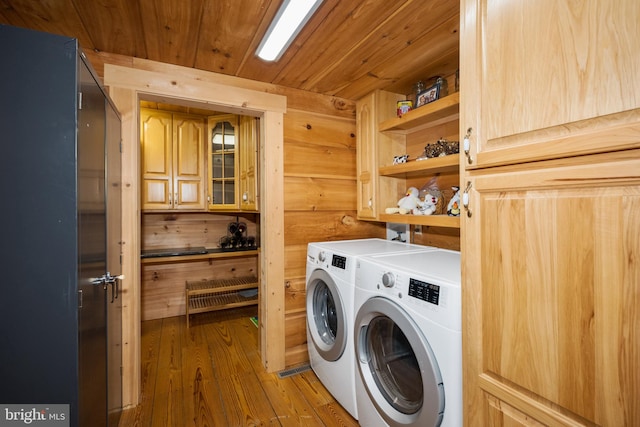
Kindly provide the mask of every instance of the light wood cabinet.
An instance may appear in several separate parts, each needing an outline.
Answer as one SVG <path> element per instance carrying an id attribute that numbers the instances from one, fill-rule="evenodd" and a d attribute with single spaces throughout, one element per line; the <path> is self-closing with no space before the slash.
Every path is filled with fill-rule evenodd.
<path id="1" fill-rule="evenodd" d="M 388 151 L 393 145 L 393 140 L 388 136 L 378 131 L 379 122 L 396 116 L 396 102 L 405 99 L 404 95 L 381 91 L 375 91 L 356 103 L 356 133 L 357 155 L 357 219 L 372 220 L 378 220 L 380 201 L 384 196 L 379 194 L 378 179 L 378 161 L 379 157 L 378 149 Z"/>
<path id="2" fill-rule="evenodd" d="M 461 231 L 463 310 L 464 417 L 466 425 L 506 426 L 511 425 L 631 426 L 640 424 L 640 287 L 640 215 L 640 83 L 639 79 L 640 35 L 637 24 L 640 8 L 636 1 L 566 3 L 547 0 L 532 2 L 495 2 L 488 0 L 462 0 L 461 27 L 461 135 L 469 134 L 468 154 L 463 156 L 462 180 L 470 202 L 462 212 Z"/>
<path id="3" fill-rule="evenodd" d="M 238 115 L 217 115 L 208 118 L 208 177 L 208 209 L 213 210 L 233 210 L 238 209 L 238 189 L 237 184 L 239 160 L 238 152 L 239 134 L 239 126 Z"/>
<path id="4" fill-rule="evenodd" d="M 460 156 L 452 155 L 417 161 L 427 144 L 434 143 L 439 139 L 458 140 L 459 94 L 455 93 L 411 111 L 398 118 L 396 112 L 396 101 L 405 99 L 405 96 L 377 90 L 357 103 L 358 157 L 358 218 L 389 222 L 445 227 L 459 228 L 460 218 L 446 215 L 413 215 L 385 214 L 385 208 L 394 207 L 409 187 L 423 188 L 431 179 L 439 189 L 452 194 L 451 188 L 459 185 L 459 174 Z M 409 154 L 409 162 L 393 165 L 394 156 Z"/>
<path id="5" fill-rule="evenodd" d="M 208 157 L 209 161 L 208 198 L 208 209 L 214 211 L 258 211 L 258 172 L 257 168 L 259 125 L 256 117 L 229 115 L 212 116 L 208 118 Z"/>
<path id="6" fill-rule="evenodd" d="M 205 210 L 204 187 L 204 121 L 201 117 L 140 108 L 140 129 L 142 169 L 142 210 Z"/>
<path id="7" fill-rule="evenodd" d="M 238 175 L 239 185 L 239 206 L 242 211 L 257 211 L 259 206 L 258 195 L 258 166 L 259 128 L 259 122 L 257 118 L 246 116 L 241 116 L 239 120 L 239 171 Z"/>

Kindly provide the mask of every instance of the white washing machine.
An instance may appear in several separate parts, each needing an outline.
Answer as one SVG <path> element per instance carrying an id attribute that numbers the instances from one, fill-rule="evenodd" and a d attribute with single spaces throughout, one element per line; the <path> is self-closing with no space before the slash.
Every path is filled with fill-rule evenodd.
<path id="1" fill-rule="evenodd" d="M 359 261 L 356 275 L 354 335 L 354 346 L 356 361 L 356 399 L 360 425 L 364 427 L 392 426 L 413 427 L 462 427 L 462 373 L 460 255 L 458 251 L 438 250 L 436 251 L 362 257 Z"/>
<path id="2" fill-rule="evenodd" d="M 431 247 L 373 238 L 365 239 L 309 243 L 307 254 L 306 280 L 307 337 L 310 365 L 322 383 L 334 397 L 354 418 L 358 418 L 355 394 L 355 365 L 353 339 L 354 300 L 356 261 L 359 256 L 380 253 L 404 253 L 414 251 L 428 251 L 437 249 Z"/>

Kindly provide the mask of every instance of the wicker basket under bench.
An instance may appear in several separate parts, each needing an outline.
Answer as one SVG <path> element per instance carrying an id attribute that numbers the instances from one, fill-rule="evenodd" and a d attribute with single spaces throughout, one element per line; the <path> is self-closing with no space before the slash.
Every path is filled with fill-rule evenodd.
<path id="1" fill-rule="evenodd" d="M 190 315 L 193 314 L 258 304 L 258 292 L 259 282 L 257 277 L 240 277 L 238 278 L 212 280 L 192 281 L 186 281 L 186 308 L 187 328 L 189 324 Z"/>

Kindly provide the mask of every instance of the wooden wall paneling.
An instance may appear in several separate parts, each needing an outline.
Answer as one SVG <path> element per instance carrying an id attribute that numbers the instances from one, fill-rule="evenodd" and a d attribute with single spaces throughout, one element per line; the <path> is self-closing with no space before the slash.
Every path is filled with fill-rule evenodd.
<path id="1" fill-rule="evenodd" d="M 305 277 L 306 271 L 306 266 L 307 244 L 306 240 L 297 244 L 287 244 L 285 248 L 285 274 L 287 278 Z"/>
<path id="2" fill-rule="evenodd" d="M 286 287 L 285 291 L 286 365 L 291 366 L 308 360 L 306 340 L 306 285 L 305 278 L 307 244 L 311 241 L 322 241 L 349 238 L 380 236 L 384 235 L 380 228 L 356 221 L 356 174 L 355 153 L 356 145 L 354 117 L 345 118 L 298 110 L 288 110 L 285 120 L 284 180 L 286 190 L 284 200 Z M 357 231 L 350 232 L 340 229 L 354 227 Z"/>
<path id="3" fill-rule="evenodd" d="M 296 311 L 298 312 L 287 313 L 286 318 L 286 338 L 285 336 L 286 348 L 285 359 L 288 366 L 294 366 L 308 361 L 308 355 L 306 333 L 306 311 Z"/>
<path id="4" fill-rule="evenodd" d="M 385 237 L 384 224 L 356 220 L 355 211 L 325 211 L 323 212 L 285 212 L 285 238 L 287 246 L 304 244 L 305 245 L 309 242 L 332 240 L 340 240 L 355 239 L 369 237 Z"/>
<path id="5" fill-rule="evenodd" d="M 285 168 L 287 176 L 295 175 L 309 177 L 327 177 L 355 179 L 356 166 L 355 165 L 355 143 L 352 149 L 328 148 L 296 141 L 288 141 L 285 162 Z"/>
<path id="6" fill-rule="evenodd" d="M 141 250 L 183 247 L 187 241 L 191 247 L 204 247 L 209 249 L 218 248 L 220 238 L 228 235 L 228 223 L 237 221 L 244 222 L 247 226 L 247 236 L 258 236 L 258 224 L 254 214 L 246 214 L 239 216 L 224 214 L 202 213 L 177 214 L 165 213 L 146 213 L 142 215 L 141 228 L 142 243 Z"/>
<path id="7" fill-rule="evenodd" d="M 306 305 L 306 284 L 305 275 L 304 275 L 293 278 L 287 278 L 286 283 L 286 291 L 285 302 L 287 310 L 287 314 L 297 312 L 304 312 Z"/>
<path id="8" fill-rule="evenodd" d="M 295 177 L 285 177 L 287 191 L 285 194 L 285 211 L 323 211 L 347 209 L 352 210 L 356 210 L 356 202 L 354 198 L 356 190 L 356 180 Z"/>
<path id="9" fill-rule="evenodd" d="M 306 177 L 315 176 L 355 177 L 355 156 L 356 144 L 354 119 L 342 119 L 319 114 L 297 111 L 289 111 L 285 117 L 285 142 L 286 146 L 284 162 L 285 175 L 294 175 L 298 174 Z"/>

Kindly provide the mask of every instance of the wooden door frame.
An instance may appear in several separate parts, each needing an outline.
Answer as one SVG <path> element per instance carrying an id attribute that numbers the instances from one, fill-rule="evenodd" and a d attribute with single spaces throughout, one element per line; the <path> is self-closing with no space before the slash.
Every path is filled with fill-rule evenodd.
<path id="1" fill-rule="evenodd" d="M 141 375 L 140 336 L 140 189 L 139 104 L 141 99 L 260 117 L 261 121 L 260 144 L 260 220 L 261 252 L 259 263 L 261 281 L 259 311 L 260 339 L 260 352 L 263 364 L 269 373 L 285 368 L 284 289 L 284 259 L 283 120 L 287 101 L 286 97 L 257 90 L 256 83 L 238 78 L 199 71 L 188 68 L 134 59 L 133 67 L 104 63 L 104 83 L 122 117 L 123 203 L 123 271 L 125 278 L 123 282 L 123 403 L 125 407 L 137 406 L 139 400 Z"/>

